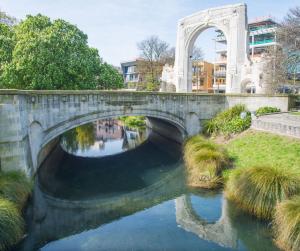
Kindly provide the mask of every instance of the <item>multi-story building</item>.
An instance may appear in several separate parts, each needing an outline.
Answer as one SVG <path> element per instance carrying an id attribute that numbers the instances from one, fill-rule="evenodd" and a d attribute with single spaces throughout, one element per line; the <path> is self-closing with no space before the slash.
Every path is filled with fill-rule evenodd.
<path id="1" fill-rule="evenodd" d="M 279 25 L 272 18 L 268 17 L 266 18 L 261 18 L 249 23 L 248 25 L 249 33 L 249 55 L 251 60 L 255 62 L 260 60 L 263 53 L 271 46 L 277 46 L 278 44 L 276 38 L 276 31 Z M 216 50 L 217 58 L 215 63 L 214 76 L 213 88 L 214 92 L 225 92 L 226 87 L 227 49 L 222 49 L 220 50 Z M 215 42 L 222 45 L 224 48 L 226 45 L 226 38 L 221 30 L 216 30 L 216 35 Z"/>
<path id="2" fill-rule="evenodd" d="M 137 59 L 135 60 L 123 62 L 121 63 L 121 67 L 124 80 L 125 88 L 130 89 L 136 89 L 137 87 L 138 82 L 140 82 L 141 78 L 140 74 L 138 71 L 138 69 L 137 64 L 138 66 L 138 61 Z"/>
<path id="3" fill-rule="evenodd" d="M 196 60 L 198 61 L 193 61 L 192 66 L 193 77 L 192 78 L 192 91 L 195 92 L 213 92 L 213 72 L 214 66 L 213 64 L 206 61 L 200 61 Z"/>

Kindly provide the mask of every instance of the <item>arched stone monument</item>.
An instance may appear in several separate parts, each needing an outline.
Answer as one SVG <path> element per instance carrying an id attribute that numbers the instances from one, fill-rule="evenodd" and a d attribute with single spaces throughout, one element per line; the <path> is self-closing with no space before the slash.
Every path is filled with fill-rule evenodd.
<path id="1" fill-rule="evenodd" d="M 178 26 L 176 52 L 174 72 L 174 81 L 177 92 L 192 92 L 192 78 L 191 55 L 195 41 L 201 32 L 209 28 L 214 27 L 221 30 L 225 35 L 227 42 L 227 63 L 226 86 L 226 93 L 241 93 L 241 85 L 244 66 L 249 65 L 249 61 L 247 56 L 248 48 L 248 33 L 247 12 L 247 8 L 245 4 L 236 4 L 204 10 L 179 20 Z"/>

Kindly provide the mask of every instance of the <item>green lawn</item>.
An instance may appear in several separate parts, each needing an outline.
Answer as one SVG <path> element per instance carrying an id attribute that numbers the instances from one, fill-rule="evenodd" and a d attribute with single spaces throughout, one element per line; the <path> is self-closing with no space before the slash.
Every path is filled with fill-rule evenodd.
<path id="1" fill-rule="evenodd" d="M 226 147 L 229 153 L 230 157 L 234 159 L 234 165 L 238 168 L 242 168 L 247 167 L 268 165 L 275 166 L 287 167 L 289 168 L 296 167 L 300 169 L 300 140 L 293 139 L 268 133 L 262 132 L 252 131 L 250 130 L 232 140 L 226 145 Z"/>
<path id="2" fill-rule="evenodd" d="M 295 115 L 300 115 L 300 112 L 293 112 L 290 114 Z"/>

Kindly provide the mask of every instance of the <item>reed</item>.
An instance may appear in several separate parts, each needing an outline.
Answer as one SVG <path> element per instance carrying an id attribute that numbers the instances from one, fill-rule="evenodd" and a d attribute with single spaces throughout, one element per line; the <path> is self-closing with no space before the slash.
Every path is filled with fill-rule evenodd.
<path id="1" fill-rule="evenodd" d="M 23 208 L 31 192 L 32 188 L 32 184 L 30 181 L 23 172 L 17 171 L 13 171 L 9 172 L 1 172 L 0 175 L 0 196 L 10 201 L 15 203 L 19 209 Z"/>
<path id="2" fill-rule="evenodd" d="M 208 188 L 216 188 L 222 184 L 222 178 L 219 176 L 228 163 L 228 159 L 226 151 L 223 148 L 199 135 L 189 138 L 184 146 L 184 159 L 186 166 L 188 177 L 188 183 L 190 186 Z"/>
<path id="3" fill-rule="evenodd" d="M 2 198 L 0 198 L 0 250 L 6 250 L 10 248 L 18 242 L 22 237 L 24 229 L 24 222 L 20 214 L 20 210 L 16 207 L 14 203 Z"/>
<path id="4" fill-rule="evenodd" d="M 299 195 L 287 200 L 282 202 L 277 205 L 276 208 L 274 219 L 273 229 L 275 234 L 276 243 L 281 249 L 286 250 L 296 251 L 300 250 L 300 197 Z"/>

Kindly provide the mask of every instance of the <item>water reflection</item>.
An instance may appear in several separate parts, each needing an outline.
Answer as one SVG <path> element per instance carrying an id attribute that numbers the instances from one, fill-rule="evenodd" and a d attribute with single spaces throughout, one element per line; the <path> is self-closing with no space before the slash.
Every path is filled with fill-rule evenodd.
<path id="1" fill-rule="evenodd" d="M 100 158 L 87 158 L 66 153 L 59 145 L 52 153 L 40 168 L 36 181 L 32 202 L 27 212 L 29 232 L 27 237 L 16 250 L 25 251 L 41 250 L 46 251 L 121 250 L 213 250 L 217 251 L 230 250 L 275 250 L 267 223 L 259 221 L 242 212 L 224 198 L 222 191 L 191 190 L 186 187 L 184 168 L 181 158 L 181 146 L 149 130 L 148 138 L 140 145 L 132 150 Z M 79 132 L 73 132 L 77 140 L 82 142 L 72 143 L 78 148 L 85 146 L 87 150 L 94 144 L 91 139 L 87 139 L 88 131 L 93 132 L 94 141 L 104 140 L 95 137 L 95 123 Z M 114 134 L 121 136 L 120 131 L 117 127 Z M 110 149 L 112 144 L 104 144 Z M 126 134 L 123 130 L 123 139 Z"/>
<path id="2" fill-rule="evenodd" d="M 74 128 L 63 134 L 61 138 L 61 145 L 65 151 L 77 156 L 92 157 L 101 157 L 115 154 L 132 149 L 144 142 L 148 136 L 148 131 L 146 127 L 132 128 L 126 127 L 121 120 L 113 119 L 103 119 L 105 120 L 100 120 Z"/>

